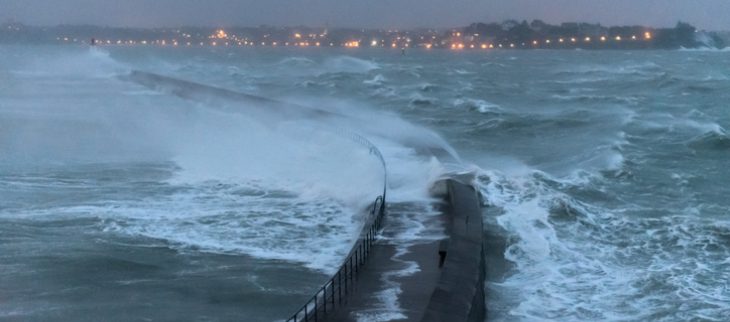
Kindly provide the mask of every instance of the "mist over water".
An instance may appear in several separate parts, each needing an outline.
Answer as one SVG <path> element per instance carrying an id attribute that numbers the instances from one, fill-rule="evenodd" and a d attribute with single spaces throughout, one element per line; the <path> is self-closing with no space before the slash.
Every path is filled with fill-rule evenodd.
<path id="1" fill-rule="evenodd" d="M 180 316 L 224 321 L 246 314 L 253 320 L 272 321 L 296 309 L 342 260 L 360 229 L 362 210 L 382 189 L 382 169 L 367 149 L 348 138 L 349 133 L 360 133 L 381 149 L 388 164 L 389 198 L 403 213 L 429 212 L 427 191 L 431 182 L 448 170 L 467 169 L 477 172 L 477 182 L 508 242 L 504 255 L 514 266 L 502 276 L 491 276 L 486 286 L 490 321 L 684 320 L 724 320 L 730 313 L 730 226 L 726 163 L 728 148 L 730 57 L 726 52 L 627 52 L 509 51 L 474 53 L 362 50 L 109 48 L 104 50 L 68 47 L 0 47 L 0 142 L 0 304 L 0 318 L 54 320 L 92 316 L 147 317 L 156 320 L 184 305 Z M 343 116 L 327 120 L 254 113 L 243 103 L 218 98 L 185 99 L 123 79 L 132 70 L 146 71 L 325 110 Z M 381 316 L 399 316 L 397 297 L 390 296 L 386 311 Z"/>
<path id="2" fill-rule="evenodd" d="M 178 62 L 173 53 L 117 53 L 94 49 L 49 47 L 4 47 L 0 94 L 0 204 L 1 298 L 6 298 L 0 317 L 47 320 L 107 316 L 115 311 L 119 320 L 141 317 L 153 319 L 176 314 L 223 321 L 246 313 L 252 320 L 269 321 L 293 312 L 344 258 L 361 229 L 366 208 L 383 190 L 383 167 L 369 149 L 350 138 L 357 133 L 380 132 L 359 121 L 379 119 L 400 126 L 399 133 L 437 138 L 435 134 L 394 117 L 360 109 L 354 119 L 321 120 L 281 114 L 277 109 L 256 113 L 251 103 L 200 94 L 191 100 L 126 81 L 125 76 L 135 69 L 144 69 L 246 92 L 246 87 L 224 82 L 236 79 L 230 68 L 223 78 L 217 72 L 216 53 L 198 52 L 212 61 L 201 61 L 189 53 Z M 428 183 L 439 175 L 441 167 L 398 141 L 409 136 L 381 135 L 373 138 L 388 159 L 400 159 L 389 170 L 392 200 L 428 202 Z M 332 61 L 334 68 L 358 72 L 372 67 L 356 58 L 340 58 Z M 330 100 L 318 107 L 334 111 L 344 101 Z M 289 95 L 276 95 L 276 100 L 295 100 Z M 233 278 L 231 285 L 221 288 L 218 284 Z M 184 302 L 189 310 L 172 310 Z M 360 61 L 363 67 L 353 68 L 351 63 Z"/>

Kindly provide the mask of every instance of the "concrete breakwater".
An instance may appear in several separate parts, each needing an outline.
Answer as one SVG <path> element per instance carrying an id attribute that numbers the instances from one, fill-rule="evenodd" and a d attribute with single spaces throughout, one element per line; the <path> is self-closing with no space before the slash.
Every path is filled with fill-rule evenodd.
<path id="1" fill-rule="evenodd" d="M 447 228 L 449 239 L 444 241 L 440 247 L 441 275 L 428 303 L 421 321 L 426 322 L 449 321 L 459 321 L 480 322 L 485 320 L 486 311 L 484 285 L 485 277 L 484 232 L 481 207 L 478 194 L 474 187 L 451 179 L 446 181 L 448 192 L 448 204 L 445 213 L 448 221 Z"/>
<path id="2" fill-rule="evenodd" d="M 446 321 L 483 321 L 486 315 L 484 286 L 485 274 L 485 261 L 483 243 L 484 230 L 482 220 L 482 211 L 479 194 L 473 186 L 455 179 L 447 179 L 435 184 L 434 193 L 444 198 L 440 206 L 440 215 L 427 218 L 444 228 L 446 238 L 408 246 L 407 252 L 398 251 L 398 245 L 366 237 L 364 245 L 359 241 L 344 264 L 335 276 L 322 287 L 308 304 L 287 321 L 358 321 L 380 305 L 382 293 L 394 283 L 398 285 L 398 301 L 402 314 L 394 317 L 393 321 L 421 321 L 425 322 Z M 391 203 L 388 207 L 388 212 L 377 221 L 381 234 L 389 229 L 397 229 L 393 217 L 398 216 L 399 206 Z M 404 262 L 416 263 L 419 269 L 412 274 L 400 276 L 392 273 L 402 268 Z M 362 236 L 372 236 L 372 227 L 365 225 Z"/>

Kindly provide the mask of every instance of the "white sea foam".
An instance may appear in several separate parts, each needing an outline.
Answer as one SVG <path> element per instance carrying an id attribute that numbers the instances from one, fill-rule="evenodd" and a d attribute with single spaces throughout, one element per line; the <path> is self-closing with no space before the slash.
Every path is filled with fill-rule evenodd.
<path id="1" fill-rule="evenodd" d="M 410 105 L 414 107 L 423 106 L 428 106 L 432 105 L 437 104 L 438 100 L 438 99 L 431 97 L 423 95 L 420 93 L 414 93 L 410 95 Z"/>
<path id="2" fill-rule="evenodd" d="M 501 113 L 502 109 L 499 105 L 485 101 L 480 99 L 459 98 L 454 101 L 454 105 L 458 107 L 462 107 L 470 109 L 474 109 L 481 113 Z"/>
<path id="3" fill-rule="evenodd" d="M 296 57 L 288 57 L 283 59 L 279 62 L 277 64 L 282 66 L 289 67 L 311 67 L 316 65 L 315 61 L 311 59 L 303 57 L 298 57 L 294 56 Z"/>
<path id="4" fill-rule="evenodd" d="M 551 97 L 561 101 L 596 101 L 615 102 L 632 106 L 638 105 L 640 101 L 638 97 L 624 96 L 593 95 L 580 94 L 578 95 L 560 95 L 556 94 Z"/>
<path id="5" fill-rule="evenodd" d="M 109 52 L 96 48 L 88 49 L 76 49 L 79 51 L 66 53 L 57 55 L 41 53 L 37 53 L 35 59 L 30 60 L 26 60 L 26 64 L 18 72 L 33 76 L 40 76 L 67 77 L 71 76 L 87 78 L 108 78 L 118 73 L 127 69 L 125 65 L 111 58 Z"/>
<path id="6" fill-rule="evenodd" d="M 719 48 L 707 47 L 687 48 L 682 47 L 677 51 L 686 52 L 730 52 L 730 47 Z"/>
<path id="7" fill-rule="evenodd" d="M 504 256 L 517 266 L 516 272 L 503 281 L 489 283 L 488 288 L 500 291 L 500 298 L 517 297 L 517 304 L 498 320 L 518 320 L 523 321 L 546 320 L 580 321 L 596 319 L 612 321 L 645 319 L 665 310 L 660 306 L 650 304 L 668 296 L 687 304 L 687 311 L 676 311 L 670 314 L 671 319 L 685 319 L 722 316 L 721 312 L 730 308 L 727 302 L 721 302 L 728 297 L 717 287 L 698 282 L 707 278 L 718 281 L 727 277 L 717 276 L 717 266 L 698 265 L 695 255 L 686 256 L 687 260 L 677 260 L 687 254 L 702 249 L 709 249 L 703 257 L 710 259 L 730 254 L 726 248 L 718 254 L 713 246 L 719 242 L 717 237 L 730 231 L 721 227 L 717 233 L 713 227 L 724 225 L 710 219 L 698 221 L 700 209 L 679 210 L 687 215 L 637 219 L 628 219 L 625 213 L 641 210 L 630 204 L 626 208 L 609 210 L 585 204 L 544 184 L 544 179 L 555 180 L 542 172 L 506 176 L 500 172 L 486 171 L 487 180 L 481 181 L 483 190 L 491 205 L 502 209 L 505 213 L 497 218 L 498 223 L 510 233 L 515 240 L 507 249 Z M 566 181 L 567 185 L 587 185 L 593 183 Z"/>
<path id="8" fill-rule="evenodd" d="M 228 189 L 216 189 L 217 183 L 211 182 L 207 189 L 204 184 L 197 184 L 192 193 L 172 196 L 169 200 L 150 201 L 129 205 L 95 209 L 93 213 L 102 218 L 105 231 L 163 240 L 177 249 L 250 255 L 258 258 L 283 260 L 299 262 L 310 268 L 332 273 L 349 250 L 346 246 L 359 231 L 361 219 L 331 200 L 321 199 L 317 202 L 300 199 L 296 193 L 284 191 L 263 191 L 261 196 L 248 197 L 237 194 L 237 190 L 245 187 L 233 186 Z M 331 242 L 332 238 L 346 243 L 340 244 Z"/>
<path id="9" fill-rule="evenodd" d="M 377 74 L 371 79 L 363 81 L 364 84 L 374 86 L 379 86 L 384 84 L 387 80 L 382 74 Z"/>
<path id="10" fill-rule="evenodd" d="M 403 312 L 398 305 L 398 298 L 401 292 L 400 288 L 396 287 L 393 287 L 376 293 L 375 295 L 378 299 L 382 306 L 371 310 L 354 312 L 355 317 L 358 322 L 383 322 L 409 318 Z"/>
<path id="11" fill-rule="evenodd" d="M 469 71 L 462 69 L 455 69 L 454 72 L 455 73 L 459 75 L 467 75 L 474 74 L 474 72 Z"/>
<path id="12" fill-rule="evenodd" d="M 380 65 L 375 62 L 368 60 L 361 59 L 349 56 L 339 56 L 341 57 L 330 58 L 325 60 L 323 64 L 326 71 L 331 72 L 340 72 L 361 73 L 365 73 L 374 70 L 379 69 Z"/>
<path id="13" fill-rule="evenodd" d="M 598 65 L 596 64 L 588 64 L 574 65 L 557 69 L 558 72 L 576 74 L 604 74 L 609 75 L 613 74 L 622 75 L 629 75 L 633 74 L 640 75 L 654 75 L 658 73 L 661 66 L 653 61 L 646 61 L 642 62 L 625 62 L 619 65 L 611 64 Z"/>
<path id="14" fill-rule="evenodd" d="M 670 132 L 688 132 L 693 135 L 711 133 L 722 135 L 726 135 L 726 131 L 719 123 L 712 121 L 702 120 L 703 115 L 692 115 L 697 113 L 690 112 L 686 115 L 678 116 L 668 113 L 651 113 L 644 115 L 640 118 L 633 120 L 640 123 L 642 127 L 649 129 L 662 130 Z"/>

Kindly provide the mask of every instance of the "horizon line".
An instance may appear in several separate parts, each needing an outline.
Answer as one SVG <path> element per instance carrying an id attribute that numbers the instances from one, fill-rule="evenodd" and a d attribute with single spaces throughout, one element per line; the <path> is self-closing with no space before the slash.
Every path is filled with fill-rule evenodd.
<path id="1" fill-rule="evenodd" d="M 16 21 L 13 19 L 8 19 L 1 24 L 19 24 L 30 27 L 46 28 L 63 27 L 69 26 L 74 27 L 93 27 L 123 29 L 138 29 L 143 30 L 166 29 L 195 28 L 208 28 L 212 29 L 221 28 L 262 28 L 266 27 L 287 29 L 300 28 L 316 29 L 318 28 L 341 29 L 378 30 L 395 30 L 399 31 L 420 30 L 450 30 L 467 27 L 471 25 L 480 23 L 487 24 L 502 24 L 509 21 L 515 21 L 519 23 L 525 21 L 529 23 L 533 21 L 543 21 L 540 19 L 534 19 L 530 20 L 506 19 L 499 22 L 493 21 L 488 22 L 482 21 L 472 22 L 462 26 L 438 27 L 433 26 L 429 27 L 423 26 L 415 27 L 380 27 L 332 26 L 327 23 L 323 26 L 299 25 L 276 25 L 270 24 L 248 25 L 195 25 L 161 26 L 150 27 L 113 25 L 103 25 L 88 23 L 62 23 L 53 25 L 31 24 L 27 24 L 21 21 Z M 599 22 L 571 21 L 565 21 L 555 24 L 545 22 L 549 25 L 558 26 L 568 23 L 598 25 L 604 27 L 646 27 L 654 29 L 673 28 L 669 26 L 664 26 L 660 27 L 649 25 L 634 24 L 626 25 L 619 24 L 613 25 L 605 25 Z M 701 29 L 697 30 L 719 32 L 730 32 L 730 30 L 721 30 Z M 693 26 L 695 24 L 677 19 L 677 23 L 684 22 Z"/>

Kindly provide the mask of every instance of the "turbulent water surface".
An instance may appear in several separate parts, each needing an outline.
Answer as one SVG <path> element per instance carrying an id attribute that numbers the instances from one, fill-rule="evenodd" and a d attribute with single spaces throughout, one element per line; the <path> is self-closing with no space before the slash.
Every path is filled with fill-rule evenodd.
<path id="1" fill-rule="evenodd" d="M 428 185 L 454 163 L 422 153 L 423 147 L 453 148 L 464 162 L 460 167 L 477 173 L 477 182 L 507 240 L 505 258 L 513 264 L 504 275 L 492 277 L 486 285 L 490 321 L 693 320 L 724 321 L 730 314 L 730 207 L 727 166 L 730 138 L 724 129 L 730 124 L 730 53 L 694 51 L 509 51 L 477 52 L 356 50 L 108 48 L 100 50 L 77 47 L 2 46 L 0 66 L 0 320 L 233 320 L 270 321 L 284 318 L 300 306 L 345 257 L 363 222 L 362 211 L 382 189 L 382 170 L 367 148 L 342 133 L 359 133 L 380 147 L 388 164 L 390 198 L 412 213 L 429 213 Z M 253 103 L 203 96 L 181 98 L 173 92 L 145 87 L 124 77 L 135 69 L 326 110 L 339 115 L 333 119 L 301 118 L 269 113 L 247 113 Z M 383 310 L 398 311 L 397 298 L 390 298 Z"/>

